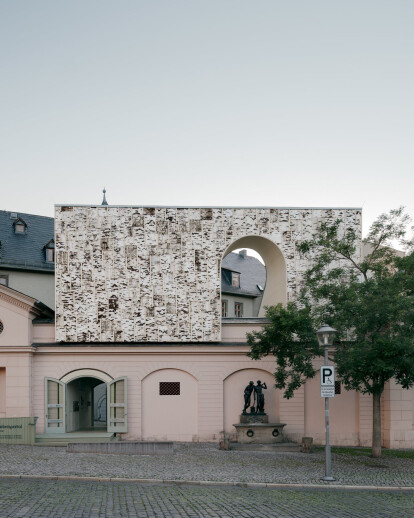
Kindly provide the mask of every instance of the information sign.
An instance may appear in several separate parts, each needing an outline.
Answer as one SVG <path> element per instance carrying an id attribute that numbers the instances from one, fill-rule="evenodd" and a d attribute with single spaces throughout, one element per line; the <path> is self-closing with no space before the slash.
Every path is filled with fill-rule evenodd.
<path id="1" fill-rule="evenodd" d="M 330 398 L 335 396 L 335 370 L 334 366 L 321 366 L 320 375 L 321 398 Z"/>

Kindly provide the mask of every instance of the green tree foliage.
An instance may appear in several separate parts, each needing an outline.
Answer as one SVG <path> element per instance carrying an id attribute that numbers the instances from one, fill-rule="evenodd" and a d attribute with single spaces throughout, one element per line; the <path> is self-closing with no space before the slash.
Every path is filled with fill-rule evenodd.
<path id="1" fill-rule="evenodd" d="M 270 322 L 262 331 L 250 333 L 247 338 L 251 348 L 249 355 L 255 359 L 274 354 L 277 365 L 275 375 L 276 387 L 284 390 L 284 397 L 292 397 L 295 390 L 316 373 L 312 365 L 314 359 L 324 353 L 318 348 L 315 335 L 316 330 L 324 321 L 338 330 L 335 357 L 338 376 L 348 390 L 354 390 L 372 395 L 374 416 L 373 433 L 373 456 L 381 456 L 381 416 L 380 399 L 386 383 L 393 378 L 402 388 L 410 388 L 414 383 L 414 254 L 411 250 L 414 243 L 406 238 L 409 219 L 401 208 L 380 216 L 373 224 L 364 243 L 365 254 L 360 254 L 360 239 L 352 228 L 344 229 L 342 220 L 331 224 L 323 224 L 312 241 L 302 242 L 299 246 L 300 253 L 314 257 L 313 265 L 305 274 L 303 291 L 297 302 L 267 308 L 267 316 Z M 391 247 L 398 241 L 408 249 L 408 254 L 402 257 Z"/>

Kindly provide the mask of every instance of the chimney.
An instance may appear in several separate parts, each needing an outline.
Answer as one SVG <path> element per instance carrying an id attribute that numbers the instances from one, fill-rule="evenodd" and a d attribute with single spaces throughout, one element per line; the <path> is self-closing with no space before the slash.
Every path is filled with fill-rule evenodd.
<path id="1" fill-rule="evenodd" d="M 244 258 L 246 258 L 247 254 L 247 250 L 245 249 L 239 251 L 239 255 L 243 257 Z"/>

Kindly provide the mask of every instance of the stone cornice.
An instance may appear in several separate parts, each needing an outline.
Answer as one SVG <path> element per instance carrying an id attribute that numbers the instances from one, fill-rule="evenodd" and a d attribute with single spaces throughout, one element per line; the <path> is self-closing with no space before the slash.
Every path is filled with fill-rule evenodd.
<path id="1" fill-rule="evenodd" d="M 36 351 L 35 347 L 24 345 L 6 346 L 8 345 L 4 346 L 0 346 L 0 359 L 2 354 L 6 353 L 10 353 L 17 354 L 15 353 L 24 354 L 34 354 Z"/>
<path id="2" fill-rule="evenodd" d="M 85 345 L 75 344 L 54 344 L 56 343 L 42 344 L 32 344 L 37 354 L 70 354 L 83 355 L 88 354 L 99 355 L 103 354 L 108 355 L 172 355 L 180 356 L 185 355 L 211 355 L 215 356 L 220 355 L 245 355 L 250 347 L 245 343 L 234 343 L 196 344 L 177 344 L 165 346 L 158 344 L 147 344 L 143 345 L 137 344 L 132 344 L 128 345 L 122 344 L 118 345 L 110 344 L 89 344 Z"/>
<path id="3" fill-rule="evenodd" d="M 34 305 L 36 301 L 34 298 L 28 296 L 10 289 L 6 287 L 0 286 L 0 300 L 4 300 L 6 302 L 22 309 L 37 316 L 41 314 L 41 313 Z"/>

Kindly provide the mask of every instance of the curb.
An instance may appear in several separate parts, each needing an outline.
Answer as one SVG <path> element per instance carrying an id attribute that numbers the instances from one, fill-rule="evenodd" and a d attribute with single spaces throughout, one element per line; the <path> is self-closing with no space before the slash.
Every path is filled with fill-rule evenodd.
<path id="1" fill-rule="evenodd" d="M 391 486 L 343 485 L 326 483 L 322 484 L 290 483 L 258 483 L 236 482 L 210 481 L 202 481 L 166 479 L 150 479 L 106 477 L 70 476 L 36 475 L 14 475 L 0 474 L 0 479 L 40 480 L 65 481 L 113 482 L 123 482 L 143 484 L 160 484 L 182 486 L 211 486 L 234 487 L 239 487 L 255 489 L 265 488 L 272 489 L 282 488 L 299 489 L 317 489 L 354 490 L 396 491 L 414 491 L 414 486 Z"/>

